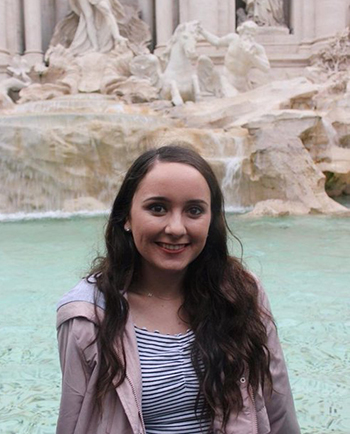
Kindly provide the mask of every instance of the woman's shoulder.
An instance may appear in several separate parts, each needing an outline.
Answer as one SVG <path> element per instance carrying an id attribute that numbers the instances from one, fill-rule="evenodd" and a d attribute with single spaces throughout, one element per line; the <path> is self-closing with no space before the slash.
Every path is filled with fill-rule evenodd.
<path id="1" fill-rule="evenodd" d="M 105 309 L 105 301 L 104 296 L 99 290 L 96 284 L 96 280 L 92 277 L 84 278 L 77 283 L 71 290 L 64 294 L 57 304 L 57 310 L 63 306 L 70 303 L 79 301 L 86 302 L 91 304 L 95 304 L 102 309 Z"/>
<path id="2" fill-rule="evenodd" d="M 57 329 L 65 322 L 71 319 L 78 318 L 84 318 L 98 325 L 100 319 L 100 315 L 103 316 L 103 312 L 105 308 L 105 300 L 103 294 L 98 289 L 94 280 L 85 278 L 83 279 L 60 299 L 57 305 Z"/>

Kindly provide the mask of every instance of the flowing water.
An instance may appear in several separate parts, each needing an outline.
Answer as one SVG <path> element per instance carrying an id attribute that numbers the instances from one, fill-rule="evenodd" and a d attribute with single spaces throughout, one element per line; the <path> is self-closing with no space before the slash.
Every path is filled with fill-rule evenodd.
<path id="1" fill-rule="evenodd" d="M 230 157 L 224 157 L 223 159 L 225 166 L 225 175 L 222 180 L 221 185 L 222 190 L 224 194 L 226 201 L 229 205 L 230 211 L 237 213 L 243 212 L 247 210 L 242 204 L 242 197 L 244 197 L 244 194 L 242 190 L 242 164 L 244 157 L 244 147 L 245 143 L 242 138 L 237 138 L 235 142 L 236 144 L 235 155 Z M 227 200 L 228 197 L 231 200 Z"/>
<path id="2" fill-rule="evenodd" d="M 269 295 L 288 365 L 297 410 L 303 434 L 350 434 L 350 367 L 349 343 L 350 339 L 350 220 L 325 217 L 314 217 L 251 220 L 228 214 L 229 225 L 244 244 L 244 260 L 261 279 Z M 54 434 L 60 394 L 60 378 L 55 329 L 55 304 L 62 294 L 72 287 L 87 269 L 92 258 L 103 249 L 102 234 L 106 216 L 85 218 L 80 216 L 67 219 L 58 218 L 0 222 L 0 289 L 2 313 L 0 320 L 0 434 Z M 231 248 L 236 255 L 240 255 L 239 244 L 232 239 Z"/>

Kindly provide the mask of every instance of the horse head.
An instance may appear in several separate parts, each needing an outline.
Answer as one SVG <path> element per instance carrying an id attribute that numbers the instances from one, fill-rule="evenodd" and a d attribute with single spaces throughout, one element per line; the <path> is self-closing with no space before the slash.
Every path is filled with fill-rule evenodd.
<path id="1" fill-rule="evenodd" d="M 187 58 L 191 59 L 195 59 L 199 56 L 196 51 L 196 47 L 199 37 L 197 27 L 198 21 L 191 21 L 193 22 L 184 23 L 182 28 L 178 27 L 179 31 L 178 30 L 177 37 L 178 41 L 181 45 L 184 52 Z"/>
<path id="2" fill-rule="evenodd" d="M 189 22 L 183 23 L 178 26 L 175 31 L 168 43 L 166 49 L 162 55 L 162 59 L 166 64 L 169 59 L 170 54 L 175 45 L 178 44 L 181 48 L 186 58 L 191 59 L 196 59 L 198 56 L 196 52 L 196 45 L 200 37 L 199 28 L 199 21 L 194 20 Z"/>

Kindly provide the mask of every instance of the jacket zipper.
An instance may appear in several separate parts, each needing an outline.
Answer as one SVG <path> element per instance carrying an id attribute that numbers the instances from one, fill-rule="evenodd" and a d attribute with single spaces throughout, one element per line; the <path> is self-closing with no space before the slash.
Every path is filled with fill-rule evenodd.
<path id="1" fill-rule="evenodd" d="M 259 434 L 258 431 L 257 415 L 256 412 L 255 400 L 252 388 L 249 385 L 248 393 L 250 409 L 251 410 L 253 426 L 253 430 L 256 429 L 253 432 L 253 434 Z M 240 378 L 240 382 L 243 384 L 246 383 L 246 379 L 244 375 Z"/>
<path id="2" fill-rule="evenodd" d="M 127 374 L 126 377 L 131 387 L 138 410 L 138 414 L 141 420 L 142 424 L 142 426 L 143 434 L 146 434 L 145 427 L 143 419 L 142 411 L 139 404 L 137 395 L 135 391 L 134 386 L 131 380 Z M 135 433 L 138 434 L 140 433 Z"/>
<path id="3" fill-rule="evenodd" d="M 257 414 L 255 402 L 255 399 L 253 391 L 251 387 L 252 386 L 250 386 L 251 400 L 252 408 L 252 412 L 254 420 L 254 425 L 256 430 L 256 434 L 258 434 L 258 429 Z"/>

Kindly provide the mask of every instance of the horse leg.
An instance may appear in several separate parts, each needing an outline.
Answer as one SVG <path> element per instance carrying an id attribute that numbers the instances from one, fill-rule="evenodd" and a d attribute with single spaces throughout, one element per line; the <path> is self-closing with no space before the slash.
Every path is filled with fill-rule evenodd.
<path id="1" fill-rule="evenodd" d="M 183 105 L 184 103 L 184 102 L 179 91 L 177 84 L 175 80 L 171 80 L 170 83 L 171 95 L 171 99 L 172 103 L 176 106 Z"/>
<path id="2" fill-rule="evenodd" d="M 197 74 L 193 74 L 191 78 L 192 82 L 193 93 L 194 101 L 197 102 L 201 100 L 201 92 L 200 88 L 199 79 Z"/>

